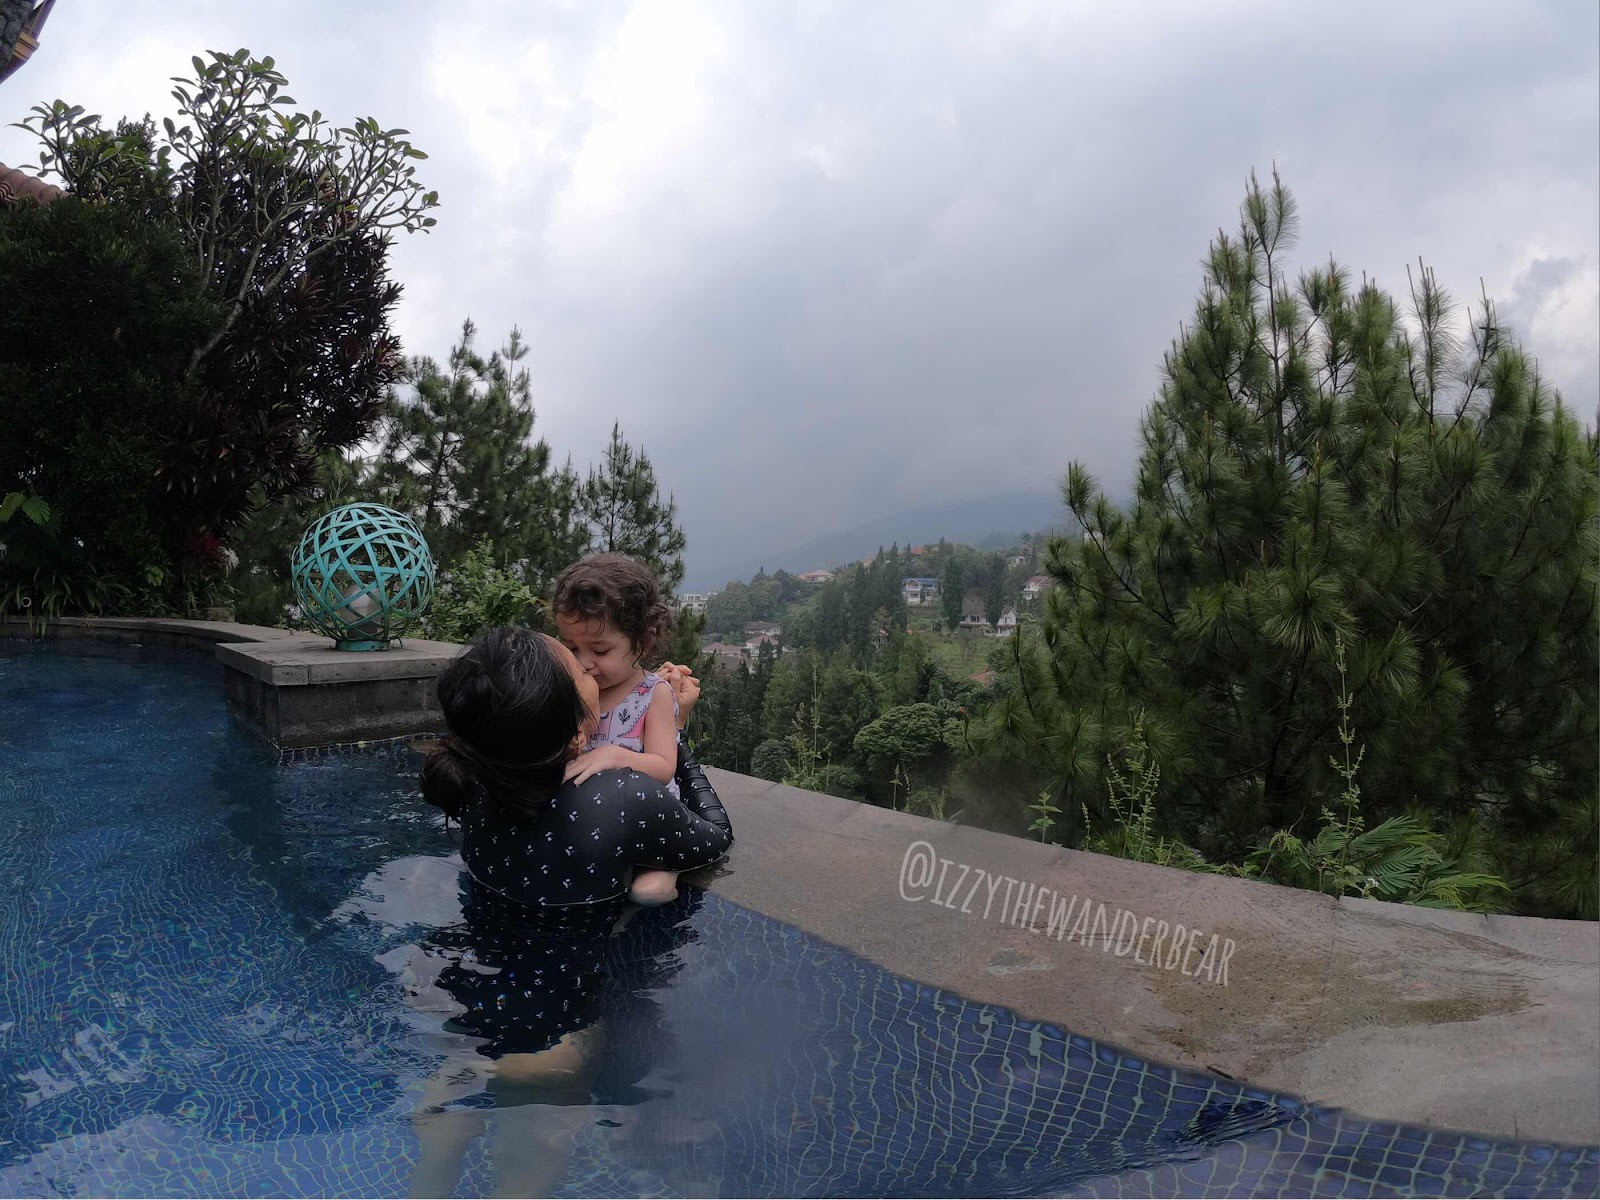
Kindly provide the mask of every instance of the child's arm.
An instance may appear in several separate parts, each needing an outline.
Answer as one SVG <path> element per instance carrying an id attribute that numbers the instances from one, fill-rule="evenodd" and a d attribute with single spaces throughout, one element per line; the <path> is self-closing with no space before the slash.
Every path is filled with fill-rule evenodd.
<path id="1" fill-rule="evenodd" d="M 581 783 L 603 769 L 631 769 L 666 785 L 674 779 L 677 766 L 677 746 L 672 687 L 664 681 L 653 687 L 650 705 L 645 714 L 643 732 L 643 751 L 637 752 L 618 746 L 601 746 L 571 761 L 567 767 L 565 779 Z"/>

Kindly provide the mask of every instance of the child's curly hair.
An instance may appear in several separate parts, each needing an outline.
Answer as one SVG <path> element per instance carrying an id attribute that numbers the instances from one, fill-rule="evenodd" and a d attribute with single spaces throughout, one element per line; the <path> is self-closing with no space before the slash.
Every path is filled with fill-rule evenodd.
<path id="1" fill-rule="evenodd" d="M 600 553 L 586 557 L 564 571 L 553 588 L 552 613 L 585 620 L 607 621 L 627 637 L 641 664 L 670 636 L 673 625 L 672 611 L 663 599 L 657 579 L 644 565 L 620 553 Z"/>

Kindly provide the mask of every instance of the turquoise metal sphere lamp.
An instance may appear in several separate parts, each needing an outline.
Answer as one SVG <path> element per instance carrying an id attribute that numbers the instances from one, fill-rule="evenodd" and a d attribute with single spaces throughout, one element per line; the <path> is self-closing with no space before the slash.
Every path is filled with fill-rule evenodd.
<path id="1" fill-rule="evenodd" d="M 435 563 L 425 540 L 409 516 L 377 503 L 347 504 L 324 515 L 306 530 L 295 552 L 292 568 L 293 588 L 303 619 L 317 631 L 334 639 L 338 650 L 356 651 L 383 650 L 419 622 L 434 593 Z"/>

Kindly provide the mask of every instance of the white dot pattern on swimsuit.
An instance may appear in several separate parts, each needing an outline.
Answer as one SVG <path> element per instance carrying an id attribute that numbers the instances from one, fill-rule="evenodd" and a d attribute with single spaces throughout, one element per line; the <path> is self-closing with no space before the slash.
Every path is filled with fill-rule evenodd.
<path id="1" fill-rule="evenodd" d="M 605 771 L 580 784 L 568 784 L 531 816 L 514 821 L 495 818 L 484 805 L 473 805 L 463 817 L 463 861 L 475 880 L 495 893 L 533 909 L 547 910 L 579 907 L 595 911 L 562 914 L 547 911 L 535 923 L 559 929 L 590 928 L 614 920 L 622 907 L 631 868 L 644 866 L 684 872 L 714 862 L 729 850 L 731 833 L 689 811 L 665 787 L 634 771 Z"/>

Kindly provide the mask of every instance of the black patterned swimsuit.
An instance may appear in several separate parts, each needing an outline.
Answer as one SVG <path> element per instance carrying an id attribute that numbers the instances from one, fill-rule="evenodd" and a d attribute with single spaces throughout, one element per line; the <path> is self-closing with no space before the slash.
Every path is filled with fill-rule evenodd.
<path id="1" fill-rule="evenodd" d="M 682 871 L 712 864 L 726 853 L 733 839 L 726 815 L 700 769 L 681 746 L 679 780 L 687 805 L 654 780 L 633 771 L 604 771 L 579 784 L 567 784 L 534 816 L 517 820 L 496 819 L 484 806 L 470 806 L 462 817 L 466 925 L 472 965 L 457 963 L 441 974 L 440 982 L 467 1010 L 451 1026 L 488 1039 L 479 1052 L 489 1056 L 540 1050 L 593 1021 L 607 938 L 624 907 L 632 870 L 640 866 Z"/>

